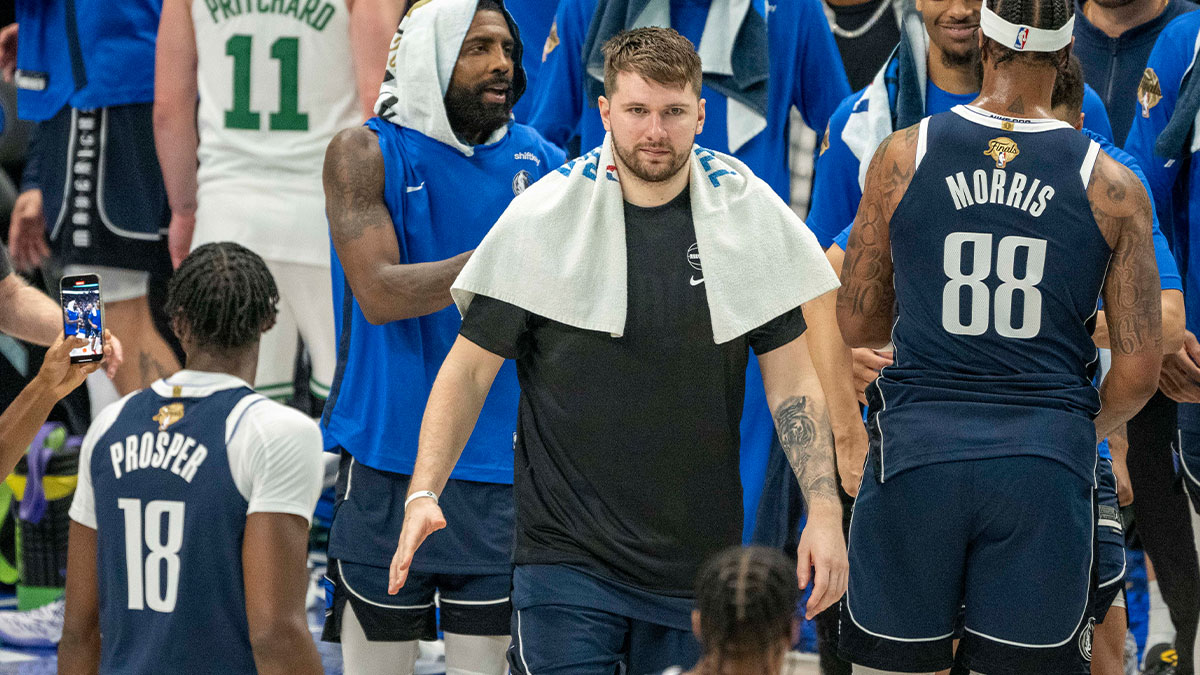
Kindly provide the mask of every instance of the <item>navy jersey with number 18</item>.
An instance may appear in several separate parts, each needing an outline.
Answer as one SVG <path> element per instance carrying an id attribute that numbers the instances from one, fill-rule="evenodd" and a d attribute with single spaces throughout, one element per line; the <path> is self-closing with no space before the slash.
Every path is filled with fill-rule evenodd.
<path id="1" fill-rule="evenodd" d="M 1112 252 L 1096 224 L 1085 192 L 1100 148 L 1068 125 L 1059 121 L 1005 118 L 965 105 L 922 120 L 913 177 L 890 222 L 897 318 L 892 332 L 896 359 L 868 390 L 873 449 L 878 475 L 883 481 L 905 469 L 937 462 L 1020 455 L 1044 456 L 1063 462 L 1092 483 L 1096 461 L 1094 417 L 1099 410 L 1099 396 L 1091 380 L 1098 353 L 1091 338 L 1098 298 Z"/>

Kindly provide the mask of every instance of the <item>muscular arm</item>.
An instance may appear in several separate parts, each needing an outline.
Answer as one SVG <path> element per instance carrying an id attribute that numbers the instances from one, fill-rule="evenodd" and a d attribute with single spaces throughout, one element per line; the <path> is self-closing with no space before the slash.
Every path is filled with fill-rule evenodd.
<path id="1" fill-rule="evenodd" d="M 1102 410 L 1095 420 L 1098 441 L 1138 412 L 1156 389 L 1163 348 L 1159 281 L 1151 236 L 1152 213 L 1150 200 L 1141 184 L 1132 172 L 1102 152 L 1097 162 L 1087 192 L 1092 211 L 1100 229 L 1113 251 L 1103 289 L 1112 365 L 1101 387 Z"/>
<path id="2" fill-rule="evenodd" d="M 90 675 L 99 672 L 100 654 L 99 607 L 97 558 L 97 531 L 73 520 L 69 524 L 68 560 L 65 592 L 66 606 L 62 636 L 58 648 L 58 673 L 65 675 Z"/>
<path id="3" fill-rule="evenodd" d="M 893 320 L 894 294 L 889 228 L 891 216 L 907 188 L 915 169 L 914 164 L 918 127 L 914 126 L 894 133 L 884 140 L 876 151 L 867 171 L 863 194 L 849 238 L 841 275 L 842 287 L 838 290 L 837 315 L 843 337 L 849 346 L 880 348 L 888 344 Z"/>
<path id="4" fill-rule="evenodd" d="M 443 261 L 399 264 L 399 248 L 391 215 L 384 201 L 384 161 L 375 134 L 364 126 L 340 131 L 331 142 L 326 153 L 323 176 L 327 212 L 333 243 L 355 297 L 368 321 L 377 324 L 426 315 L 440 310 L 452 303 L 449 287 L 469 258 L 469 251 Z"/>
<path id="5" fill-rule="evenodd" d="M 0 281 L 0 332 L 34 344 L 49 346 L 63 331 L 63 316 L 59 304 L 40 291 L 30 286 L 18 275 L 12 274 Z"/>
<path id="6" fill-rule="evenodd" d="M 403 0 L 347 0 L 350 17 L 349 33 L 359 101 L 364 120 L 374 115 L 374 105 L 379 93 L 379 88 L 383 78 L 390 42 L 399 23 Z"/>
<path id="7" fill-rule="evenodd" d="M 303 517 L 282 513 L 258 512 L 247 515 L 242 550 L 246 610 L 250 641 L 257 671 L 266 675 L 320 675 L 323 671 L 320 659 L 308 629 L 305 611 L 305 598 L 308 579 L 306 564 L 309 524 Z"/>
<path id="8" fill-rule="evenodd" d="M 1160 291 L 1163 352 L 1164 356 L 1175 353 L 1183 346 L 1185 325 L 1184 301 L 1182 292 L 1176 289 L 1163 289 Z M 1107 314 L 1103 309 L 1097 312 L 1096 328 L 1093 333 L 1093 340 L 1099 348 L 1110 349 L 1107 319 Z"/>

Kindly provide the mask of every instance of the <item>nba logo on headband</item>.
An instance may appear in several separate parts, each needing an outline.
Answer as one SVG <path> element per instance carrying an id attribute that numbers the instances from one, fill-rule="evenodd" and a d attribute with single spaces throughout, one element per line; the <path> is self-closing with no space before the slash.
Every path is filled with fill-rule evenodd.
<path id="1" fill-rule="evenodd" d="M 1023 50 L 1026 44 L 1028 38 L 1029 28 L 1024 26 L 1023 26 L 1018 30 L 1014 44 L 1014 48 L 1018 50 Z"/>
<path id="2" fill-rule="evenodd" d="M 1024 52 L 1051 52 L 1059 50 L 1071 44 L 1075 17 L 1072 15 L 1065 24 L 1055 29 L 1047 29 L 1015 24 L 1001 18 L 985 4 L 980 9 L 980 29 L 984 35 L 1002 45 L 1011 45 L 1011 49 Z"/>

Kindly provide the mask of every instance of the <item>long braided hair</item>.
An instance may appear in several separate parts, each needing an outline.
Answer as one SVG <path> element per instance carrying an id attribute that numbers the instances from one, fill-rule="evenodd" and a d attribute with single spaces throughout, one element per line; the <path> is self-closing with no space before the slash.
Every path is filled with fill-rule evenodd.
<path id="1" fill-rule="evenodd" d="M 275 320 L 279 295 L 275 282 L 261 257 L 244 247 L 232 242 L 221 242 L 202 245 L 189 254 L 172 277 L 168 287 L 166 313 L 171 318 L 177 334 L 205 350 L 229 350 L 251 345 Z"/>
<path id="2" fill-rule="evenodd" d="M 1000 17 L 1014 24 L 1052 30 L 1063 27 L 1074 14 L 1074 5 L 1072 0 L 986 0 L 987 6 Z M 999 44 L 990 38 L 985 38 L 983 50 L 988 51 L 993 68 L 1004 62 L 1019 59 L 1034 62 L 1040 61 L 1048 65 L 1053 65 L 1060 69 L 1065 66 L 1063 52 L 1020 52 Z"/>
<path id="3" fill-rule="evenodd" d="M 734 547 L 725 550 L 710 559 L 701 569 L 696 582 L 696 608 L 699 613 L 699 638 L 705 658 L 720 672 L 722 661 L 727 658 L 739 659 L 758 656 L 766 657 L 784 641 L 790 642 L 793 632 L 793 619 L 799 595 L 795 565 L 777 550 L 764 547 Z"/>

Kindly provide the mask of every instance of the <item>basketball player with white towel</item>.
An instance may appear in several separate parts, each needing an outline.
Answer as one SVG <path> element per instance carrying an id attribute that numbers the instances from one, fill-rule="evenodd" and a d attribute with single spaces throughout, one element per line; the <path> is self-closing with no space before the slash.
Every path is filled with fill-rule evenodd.
<path id="1" fill-rule="evenodd" d="M 264 337 L 256 377 L 256 390 L 275 399 L 290 398 L 298 339 L 302 339 L 312 362 L 310 389 L 321 400 L 328 396 L 336 361 L 328 237 L 321 180 L 323 152 L 334 134 L 371 116 L 390 38 L 399 18 L 399 6 L 388 0 L 327 0 L 299 3 L 219 3 L 214 0 L 165 0 L 158 32 L 154 117 L 156 145 L 172 211 L 168 244 L 176 267 L 189 250 L 214 241 L 235 241 L 263 256 L 278 284 L 281 298 L 277 323 Z"/>

